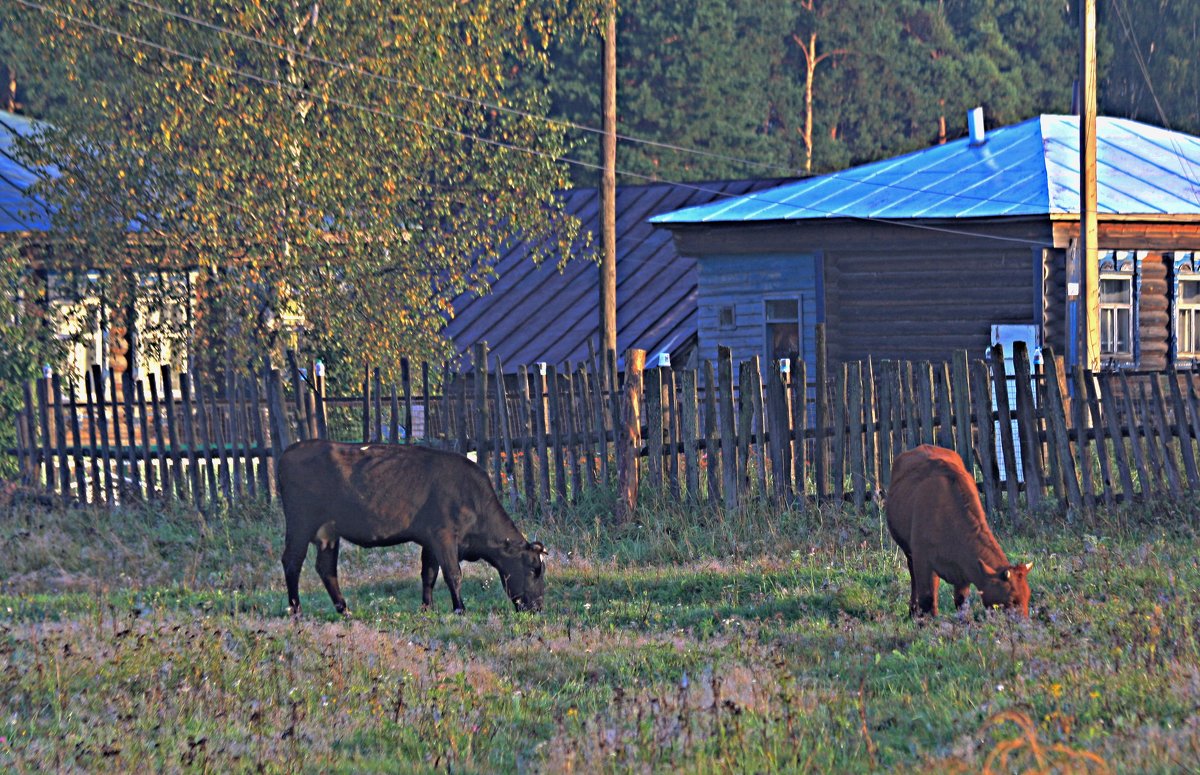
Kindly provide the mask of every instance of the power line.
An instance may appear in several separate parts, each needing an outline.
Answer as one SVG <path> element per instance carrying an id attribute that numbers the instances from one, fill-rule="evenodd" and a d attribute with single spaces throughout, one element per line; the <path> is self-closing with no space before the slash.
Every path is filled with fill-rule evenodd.
<path id="1" fill-rule="evenodd" d="M 1124 33 L 1132 48 L 1141 74 L 1146 84 L 1162 125 L 1170 131 L 1171 128 L 1163 108 L 1156 94 L 1147 63 L 1142 55 L 1139 43 L 1133 30 L 1131 21 L 1128 17 L 1128 10 L 1124 5 L 1124 0 L 1117 0 L 1114 6 Z M 1171 137 L 1170 142 L 1178 157 L 1186 168 L 1189 177 L 1194 181 L 1195 177 L 1194 169 L 1183 154 L 1181 148 L 1175 138 Z M 1193 182 L 1190 186 L 1195 201 L 1200 202 L 1200 195 L 1196 186 Z"/>
<path id="2" fill-rule="evenodd" d="M 143 0 L 126 0 L 129 4 L 143 8 L 221 33 L 229 35 L 285 53 L 346 72 L 362 75 L 394 85 L 419 90 L 455 101 L 505 113 L 563 128 L 599 135 L 605 134 L 604 130 L 570 121 L 538 115 L 522 110 L 464 96 L 432 87 L 381 74 L 350 64 L 335 61 L 279 44 L 187 14 L 163 8 Z M 787 173 L 789 177 L 799 176 L 798 170 L 782 165 L 756 161 L 617 133 L 616 137 L 619 141 L 646 146 Z"/>
<path id="3" fill-rule="evenodd" d="M 439 132 L 513 151 L 594 170 L 601 169 L 598 165 L 533 149 L 440 126 L 382 109 L 377 107 L 332 97 L 216 62 L 204 57 L 199 57 L 159 43 L 54 9 L 32 0 L 15 0 L 21 5 L 50 14 L 96 31 L 199 64 L 211 66 L 236 77 L 350 109 L 390 118 Z M 1037 246 L 1045 244 L 1040 241 L 983 233 L 969 230 L 915 223 L 910 221 L 869 216 L 846 215 L 809 206 L 812 211 L 856 221 L 881 223 L 942 233 Z M 667 184 L 711 194 L 716 198 L 742 198 L 769 205 L 778 205 L 784 203 L 753 194 L 736 195 L 694 184 L 665 182 Z M 919 189 L 860 179 L 859 183 L 883 189 L 919 193 Z M 618 174 L 650 183 L 665 183 L 659 179 L 633 172 L 618 170 Z M 972 196 L 960 193 L 959 197 L 984 201 L 1005 201 Z"/>

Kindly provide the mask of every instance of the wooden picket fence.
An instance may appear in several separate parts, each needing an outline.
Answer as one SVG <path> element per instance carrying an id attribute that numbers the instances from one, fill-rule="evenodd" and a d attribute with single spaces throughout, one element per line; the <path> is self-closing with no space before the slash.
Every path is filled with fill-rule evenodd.
<path id="1" fill-rule="evenodd" d="M 494 365 L 462 374 L 446 365 L 400 363 L 398 384 L 382 385 L 377 370 L 364 375 L 359 397 L 328 397 L 318 364 L 209 383 L 167 369 L 139 380 L 91 371 L 82 397 L 66 389 L 56 374 L 28 385 L 15 450 L 26 482 L 66 500 L 110 504 L 153 498 L 187 499 L 204 509 L 218 502 L 275 497 L 274 461 L 293 440 L 316 437 L 375 443 L 421 443 L 473 455 L 511 507 L 547 511 L 589 496 L 614 497 L 617 517 L 626 518 L 647 497 L 733 508 L 752 500 L 801 507 L 825 501 L 865 506 L 885 492 L 894 456 L 922 442 L 956 449 L 976 476 L 988 510 L 1018 520 L 1025 509 L 1084 509 L 1200 490 L 1197 462 L 1200 422 L 1199 373 L 1078 372 L 1069 386 L 1051 350 L 1044 350 L 1041 367 L 1032 366 L 1024 343 L 1015 344 L 1011 362 L 1020 379 L 1005 374 L 998 346 L 986 362 L 959 351 L 949 363 L 853 362 L 829 370 L 819 330 L 815 375 L 799 362 L 788 372 L 753 359 L 734 365 L 728 349 L 696 369 L 642 368 L 645 353 L 629 351 L 620 375 L 612 351 L 576 364 L 522 366 L 506 377 L 482 344 L 475 348 L 473 363 Z"/>

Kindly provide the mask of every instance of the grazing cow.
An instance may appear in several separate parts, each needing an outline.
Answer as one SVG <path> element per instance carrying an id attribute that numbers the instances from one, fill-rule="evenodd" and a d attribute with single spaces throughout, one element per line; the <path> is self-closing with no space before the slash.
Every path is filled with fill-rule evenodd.
<path id="1" fill-rule="evenodd" d="M 910 614 L 937 614 L 938 577 L 953 585 L 956 609 L 963 606 L 972 583 L 980 590 L 984 605 L 1015 609 L 1027 618 L 1030 594 L 1027 578 L 1032 563 L 1011 565 L 988 525 L 974 479 L 966 470 L 956 451 L 922 444 L 895 458 L 886 501 L 886 509 L 889 531 L 906 556 L 911 581 Z"/>
<path id="2" fill-rule="evenodd" d="M 422 605 L 431 606 L 434 583 L 440 566 L 456 612 L 462 613 L 460 560 L 484 560 L 498 570 L 504 590 L 518 610 L 540 611 L 543 602 L 545 549 L 540 542 L 528 542 L 503 508 L 485 473 L 474 463 L 460 454 L 411 445 L 350 444 L 312 439 L 291 445 L 280 458 L 277 475 L 286 524 L 285 546 L 282 557 L 290 611 L 299 614 L 298 579 L 311 542 L 318 547 L 316 568 L 339 614 L 347 611 L 336 576 L 340 538 L 365 547 L 389 546 L 412 541 L 422 546 Z"/>

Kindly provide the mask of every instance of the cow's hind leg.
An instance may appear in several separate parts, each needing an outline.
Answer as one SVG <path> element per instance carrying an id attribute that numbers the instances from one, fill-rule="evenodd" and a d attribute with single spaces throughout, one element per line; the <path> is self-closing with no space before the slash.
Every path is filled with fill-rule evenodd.
<path id="1" fill-rule="evenodd" d="M 914 614 L 937 616 L 937 596 L 939 579 L 928 562 L 923 561 L 919 558 L 914 558 L 912 562 L 913 582 Z"/>
<path id="2" fill-rule="evenodd" d="M 422 546 L 421 558 L 422 606 L 428 608 L 432 606 L 433 600 L 433 592 L 438 572 L 438 563 L 433 552 L 428 548 Z"/>
<path id="3" fill-rule="evenodd" d="M 460 592 L 461 582 L 461 571 L 457 549 L 457 541 L 439 540 L 433 548 L 433 555 L 441 569 L 443 577 L 450 593 L 455 613 L 464 613 L 464 607 Z"/>
<path id="4" fill-rule="evenodd" d="M 917 610 L 917 579 L 913 567 L 912 555 L 905 551 L 905 555 L 910 579 L 910 598 L 909 605 L 910 615 L 915 615 Z"/>
<path id="5" fill-rule="evenodd" d="M 323 540 L 318 546 L 318 551 L 316 561 L 316 567 L 319 575 L 338 613 L 343 614 L 348 614 L 345 600 L 340 590 L 337 575 L 337 563 L 340 541 L 336 538 L 330 541 Z"/>
<path id="6" fill-rule="evenodd" d="M 298 538 L 294 532 L 288 532 L 285 541 L 285 546 L 281 560 L 284 572 L 287 591 L 289 612 L 293 615 L 299 615 L 301 608 L 298 592 L 298 586 L 301 570 L 308 551 L 308 540 Z"/>

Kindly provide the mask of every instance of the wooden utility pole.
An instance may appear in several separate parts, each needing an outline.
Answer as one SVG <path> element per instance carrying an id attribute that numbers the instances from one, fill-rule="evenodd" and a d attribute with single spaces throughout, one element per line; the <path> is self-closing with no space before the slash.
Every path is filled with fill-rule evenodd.
<path id="1" fill-rule="evenodd" d="M 1081 367 L 1093 370 L 1099 369 L 1100 338 L 1099 333 L 1099 290 L 1096 139 L 1097 88 L 1096 23 L 1095 0 L 1084 0 L 1081 4 L 1081 111 L 1079 119 L 1081 164 L 1080 245 L 1079 255 L 1082 262 L 1081 278 L 1083 282 L 1079 320 L 1081 339 L 1077 360 Z"/>
<path id="2" fill-rule="evenodd" d="M 617 346 L 616 323 L 616 222 L 615 208 L 616 188 L 616 54 L 617 0 L 606 0 L 603 39 L 603 74 L 602 107 L 603 134 L 602 139 L 602 177 L 600 193 L 601 205 L 600 321 L 601 352 L 615 351 Z"/>

